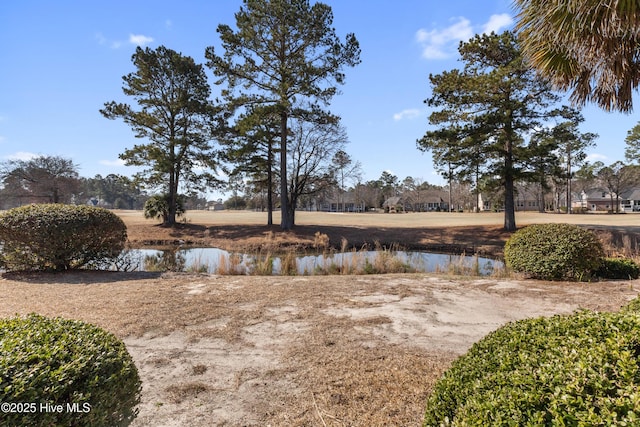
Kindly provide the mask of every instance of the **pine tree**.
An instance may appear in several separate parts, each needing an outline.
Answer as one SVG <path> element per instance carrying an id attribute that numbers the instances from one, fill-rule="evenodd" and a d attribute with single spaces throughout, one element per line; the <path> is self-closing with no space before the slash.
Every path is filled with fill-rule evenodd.
<path id="1" fill-rule="evenodd" d="M 429 118 L 430 124 L 437 126 L 436 130 L 428 131 L 417 144 L 424 149 L 435 150 L 436 160 L 450 162 L 455 165 L 467 165 L 467 170 L 475 169 L 480 175 L 476 181 L 495 182 L 502 187 L 504 194 L 505 230 L 512 231 L 516 230 L 514 195 L 514 183 L 519 179 L 526 178 L 526 160 L 529 154 L 526 142 L 527 134 L 538 127 L 548 118 L 558 114 L 557 110 L 549 109 L 550 104 L 558 101 L 558 96 L 553 93 L 549 85 L 538 77 L 527 65 L 523 59 L 516 36 L 511 32 L 477 35 L 466 43 L 461 43 L 459 51 L 465 66 L 463 70 L 454 70 L 430 77 L 433 92 L 431 98 L 425 101 L 429 106 L 438 108 Z"/>
<path id="2" fill-rule="evenodd" d="M 219 79 L 217 83 L 227 82 L 228 87 L 223 93 L 229 104 L 234 106 L 271 105 L 276 109 L 280 122 L 280 173 L 281 229 L 288 230 L 294 226 L 294 208 L 288 194 L 287 153 L 287 140 L 289 136 L 289 117 L 307 120 L 326 121 L 330 115 L 322 110 L 337 92 L 336 85 L 344 83 L 345 76 L 341 70 L 346 66 L 356 66 L 359 62 L 360 47 L 354 35 L 348 34 L 344 43 L 340 41 L 332 25 L 333 19 L 331 8 L 323 3 L 316 3 L 311 6 L 308 0 L 244 0 L 243 5 L 235 16 L 237 32 L 227 25 L 220 24 L 217 29 L 222 42 L 223 54 L 219 56 L 211 46 L 206 49 L 208 64 Z"/>
<path id="3" fill-rule="evenodd" d="M 193 59 L 160 45 L 156 50 L 138 48 L 132 58 L 137 70 L 123 77 L 123 92 L 134 99 L 141 109 L 137 110 L 127 104 L 109 101 L 100 112 L 108 119 L 121 119 L 131 127 L 138 138 L 147 138 L 150 142 L 129 148 L 119 156 L 128 165 L 144 167 L 143 171 L 136 174 L 137 180 L 150 186 L 164 188 L 168 203 L 168 212 L 163 225 L 175 226 L 179 202 L 178 191 L 183 181 L 193 189 L 205 189 L 201 185 L 215 186 L 219 184 L 211 170 L 215 170 L 217 153 L 212 143 L 215 130 L 221 128 L 222 116 L 209 98 L 211 93 L 203 66 L 195 63 Z"/>

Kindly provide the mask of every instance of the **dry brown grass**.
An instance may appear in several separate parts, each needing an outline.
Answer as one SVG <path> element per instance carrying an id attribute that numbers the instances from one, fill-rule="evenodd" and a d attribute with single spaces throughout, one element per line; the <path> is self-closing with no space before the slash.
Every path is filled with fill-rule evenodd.
<path id="1" fill-rule="evenodd" d="M 589 284 L 530 282 L 490 278 L 474 280 L 417 274 L 358 276 L 252 277 L 164 273 L 82 272 L 63 274 L 4 274 L 0 279 L 0 317 L 33 313 L 78 319 L 97 324 L 124 339 L 138 366 L 144 385 L 141 412 L 133 426 L 208 426 L 212 425 L 281 426 L 361 426 L 420 425 L 426 399 L 438 376 L 473 342 L 507 321 L 530 316 L 568 312 L 579 307 L 601 310 L 615 310 L 637 294 L 638 281 Z M 410 247 L 447 246 L 499 248 L 507 234 L 500 231 L 501 215 L 445 214 L 363 215 L 297 215 L 299 226 L 292 232 L 284 233 L 261 225 L 264 218 L 252 213 L 192 213 L 184 226 L 167 230 L 143 219 L 139 212 L 121 212 L 134 243 L 185 241 L 208 246 L 260 248 L 266 252 L 282 247 L 305 246 L 321 251 L 340 245 L 344 238 L 353 246 L 359 243 L 391 242 Z M 609 239 L 610 247 L 633 249 L 640 216 L 576 216 Z M 559 215 L 519 217 L 521 223 L 566 218 Z"/>
<path id="2" fill-rule="evenodd" d="M 145 220 L 140 211 L 117 211 L 128 226 L 129 238 L 134 246 L 154 246 L 180 243 L 194 246 L 217 247 L 228 250 L 261 251 L 265 252 L 290 248 L 303 248 L 311 250 L 331 247 L 339 250 L 344 239 L 351 248 L 375 247 L 376 243 L 386 247 L 395 245 L 407 249 L 412 249 L 474 254 L 501 255 L 504 243 L 511 233 L 503 231 L 503 213 L 419 213 L 397 214 L 370 213 L 364 214 L 341 214 L 317 212 L 297 212 L 296 217 L 297 226 L 292 231 L 282 232 L 277 225 L 266 227 L 266 213 L 239 211 L 210 212 L 206 211 L 192 211 L 187 213 L 183 223 L 174 228 L 159 227 L 155 221 Z M 563 222 L 578 224 L 594 230 L 605 230 L 614 234 L 630 236 L 631 244 L 637 244 L 640 239 L 640 214 L 615 215 L 597 214 L 580 215 L 546 214 L 523 212 L 515 215 L 519 227 L 534 223 Z M 277 214 L 273 221 L 278 224 Z"/>
<path id="3" fill-rule="evenodd" d="M 44 315 L 80 319 L 102 326 L 125 340 L 141 373 L 144 386 L 142 408 L 136 426 L 212 425 L 289 426 L 325 425 L 344 426 L 420 425 L 426 398 L 436 380 L 456 356 L 486 332 L 513 318 L 568 311 L 580 307 L 602 310 L 615 310 L 636 294 L 636 282 L 588 284 L 571 283 L 507 282 L 493 279 L 453 280 L 426 275 L 283 277 L 248 277 L 184 274 L 77 272 L 60 275 L 51 274 L 5 275 L 0 280 L 0 316 L 37 312 Z"/>
<path id="4" fill-rule="evenodd" d="M 167 393 L 169 402 L 176 404 L 180 404 L 186 400 L 197 398 L 201 394 L 205 393 L 209 390 L 209 386 L 201 382 L 188 382 L 186 383 L 172 384 L 165 388 L 165 392 Z"/>

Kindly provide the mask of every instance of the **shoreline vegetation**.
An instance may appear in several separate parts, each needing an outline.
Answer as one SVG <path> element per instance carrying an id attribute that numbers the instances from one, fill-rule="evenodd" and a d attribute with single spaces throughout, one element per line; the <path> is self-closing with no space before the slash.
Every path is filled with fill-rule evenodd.
<path id="1" fill-rule="evenodd" d="M 115 211 L 127 225 L 130 249 L 218 248 L 233 254 L 248 254 L 255 259 L 254 271 L 265 273 L 271 270 L 273 257 L 278 256 L 282 259 L 282 271 L 291 273 L 295 267 L 295 256 L 346 253 L 359 253 L 372 250 L 380 251 L 381 255 L 376 267 L 362 260 L 347 266 L 343 261 L 308 273 L 327 274 L 360 274 L 388 272 L 412 272 L 411 268 L 392 258 L 395 251 L 415 251 L 484 257 L 501 261 L 505 241 L 513 234 L 502 229 L 502 217 L 500 213 L 456 213 L 436 212 L 395 214 L 373 213 L 335 213 L 302 211 L 297 213 L 298 225 L 291 231 L 281 231 L 278 226 L 265 226 L 266 213 L 245 211 L 189 211 L 174 228 L 163 227 L 155 221 L 144 219 L 141 211 Z M 573 223 L 594 231 L 603 243 L 607 257 L 624 257 L 638 261 L 640 257 L 640 215 L 574 214 L 570 215 L 549 213 L 519 212 L 516 217 L 520 228 L 536 223 Z M 215 274 L 237 274 L 238 257 L 231 256 Z M 477 269 L 453 265 L 440 272 L 471 274 Z M 189 271 L 197 271 L 202 268 L 196 266 Z M 498 276 L 504 275 L 504 271 L 496 271 Z"/>
<path id="2" fill-rule="evenodd" d="M 432 253 L 430 252 L 408 251 L 398 247 L 384 247 L 377 243 L 373 248 L 367 247 L 350 249 L 347 241 L 343 240 L 340 249 L 335 249 L 327 246 L 317 247 L 312 251 L 273 247 L 250 253 L 229 252 L 215 248 L 188 248 L 177 247 L 161 250 L 151 250 L 152 254 L 134 249 L 126 250 L 116 264 L 116 269 L 122 271 L 131 271 L 140 270 L 161 272 L 165 271 L 215 274 L 224 275 L 251 275 L 255 276 L 274 275 L 290 276 L 387 274 L 396 273 L 443 273 L 470 276 L 499 276 L 504 274 L 504 269 L 501 261 L 489 258 L 482 258 L 477 255 Z M 326 240 L 326 235 L 317 234 L 317 238 Z"/>

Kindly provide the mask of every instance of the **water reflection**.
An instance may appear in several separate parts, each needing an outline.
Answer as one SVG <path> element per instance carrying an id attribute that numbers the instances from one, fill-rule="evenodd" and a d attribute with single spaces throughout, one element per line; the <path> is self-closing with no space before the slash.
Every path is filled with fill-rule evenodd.
<path id="1" fill-rule="evenodd" d="M 203 248 L 177 249 L 165 250 L 141 249 L 130 250 L 129 257 L 140 261 L 135 269 L 145 271 L 183 271 L 224 274 L 253 274 L 270 275 L 293 274 L 303 275 L 320 274 L 360 274 L 406 272 L 448 272 L 460 274 L 488 275 L 504 267 L 502 262 L 483 257 L 420 252 L 396 251 L 366 251 L 300 256 L 289 254 L 275 256 L 271 254 L 255 255 L 232 253 L 216 248 Z"/>
<path id="2" fill-rule="evenodd" d="M 152 253 L 144 254 L 142 261 L 142 270 L 149 271 L 184 271 L 187 266 L 187 260 L 184 251 L 175 248 L 173 249 L 168 249 Z"/>

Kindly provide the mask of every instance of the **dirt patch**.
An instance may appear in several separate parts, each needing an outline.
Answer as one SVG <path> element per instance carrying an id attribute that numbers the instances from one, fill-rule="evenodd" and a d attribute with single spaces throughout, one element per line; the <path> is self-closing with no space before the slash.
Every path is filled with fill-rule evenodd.
<path id="1" fill-rule="evenodd" d="M 350 425 L 355 426 L 420 425 L 425 401 L 434 383 L 455 357 L 465 352 L 478 339 L 507 322 L 521 318 L 570 312 L 576 309 L 615 310 L 637 295 L 640 281 L 577 283 L 451 278 L 426 274 L 412 275 L 290 277 L 256 277 L 174 274 L 78 272 L 60 275 L 4 275 L 0 281 L 0 316 L 36 313 L 84 320 L 98 325 L 123 338 L 136 363 L 143 381 L 142 405 L 135 426 L 263 426 Z"/>

